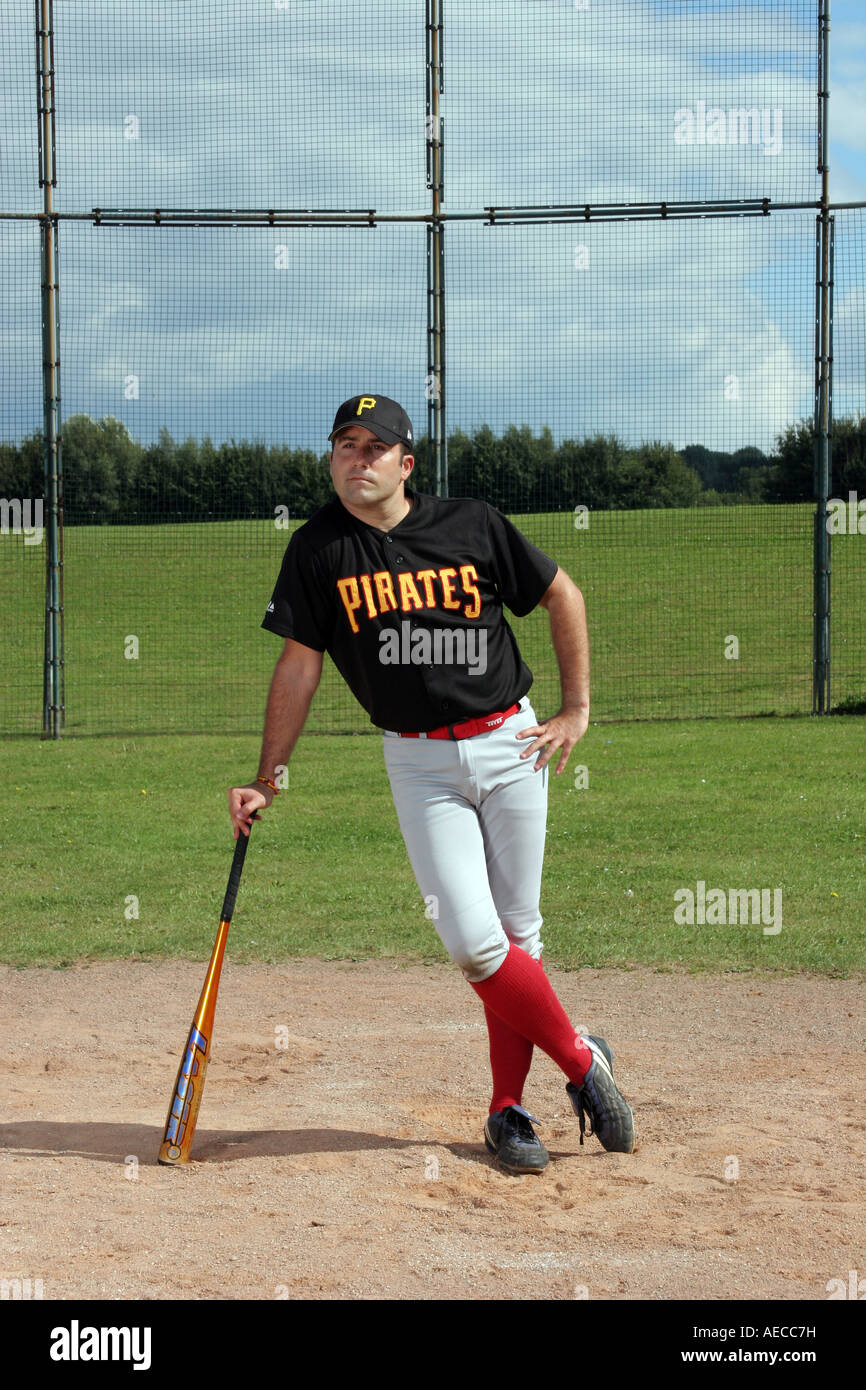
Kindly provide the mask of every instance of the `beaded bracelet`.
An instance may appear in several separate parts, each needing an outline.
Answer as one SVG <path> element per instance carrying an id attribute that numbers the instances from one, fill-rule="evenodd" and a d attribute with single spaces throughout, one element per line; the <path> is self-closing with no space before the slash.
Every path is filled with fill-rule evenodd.
<path id="1" fill-rule="evenodd" d="M 265 784 L 272 789 L 275 795 L 279 795 L 279 789 L 274 781 L 264 776 L 257 776 L 257 782 Z"/>

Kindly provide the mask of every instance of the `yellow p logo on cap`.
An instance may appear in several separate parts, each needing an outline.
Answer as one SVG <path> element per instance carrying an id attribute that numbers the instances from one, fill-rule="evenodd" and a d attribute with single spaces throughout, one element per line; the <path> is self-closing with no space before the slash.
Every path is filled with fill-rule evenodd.
<path id="1" fill-rule="evenodd" d="M 367 397 L 361 397 L 359 403 L 356 413 L 359 417 L 365 409 L 369 410 L 374 408 L 376 404 L 375 398 Z"/>

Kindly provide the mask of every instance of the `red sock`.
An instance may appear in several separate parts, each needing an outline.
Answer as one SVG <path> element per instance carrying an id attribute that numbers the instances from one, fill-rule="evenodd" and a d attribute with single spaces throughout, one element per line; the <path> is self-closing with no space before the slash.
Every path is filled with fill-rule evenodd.
<path id="1" fill-rule="evenodd" d="M 560 1003 L 541 964 L 512 943 L 504 962 L 491 977 L 471 985 L 487 1007 L 513 1030 L 544 1050 L 574 1084 L 581 1084 L 593 1060 L 590 1050 L 579 1038 Z"/>
<path id="2" fill-rule="evenodd" d="M 489 1038 L 490 1059 L 493 1082 L 493 1095 L 490 1106 L 491 1114 L 508 1106 L 521 1104 L 524 1084 L 530 1068 L 534 1049 L 533 1043 L 502 1020 L 485 1003 L 484 1008 Z"/>

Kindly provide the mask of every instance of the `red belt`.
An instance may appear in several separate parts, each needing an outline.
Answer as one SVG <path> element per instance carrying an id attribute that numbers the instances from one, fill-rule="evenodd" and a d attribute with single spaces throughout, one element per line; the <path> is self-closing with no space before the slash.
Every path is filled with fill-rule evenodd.
<path id="1" fill-rule="evenodd" d="M 504 711 L 450 725 L 443 726 L 425 733 L 403 732 L 398 735 L 403 738 L 416 738 L 461 740 L 497 728 L 508 718 L 520 709 L 519 703 L 515 703 Z"/>

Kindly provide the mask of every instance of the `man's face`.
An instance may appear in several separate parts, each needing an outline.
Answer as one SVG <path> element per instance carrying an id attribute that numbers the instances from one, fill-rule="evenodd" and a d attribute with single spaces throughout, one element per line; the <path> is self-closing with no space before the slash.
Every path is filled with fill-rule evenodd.
<path id="1" fill-rule="evenodd" d="M 341 430 L 334 440 L 330 460 L 330 471 L 335 490 L 343 503 L 358 508 L 379 508 L 402 490 L 402 484 L 412 471 L 414 460 L 410 453 L 401 459 L 402 450 L 399 444 L 387 444 L 365 427 L 352 425 Z"/>

